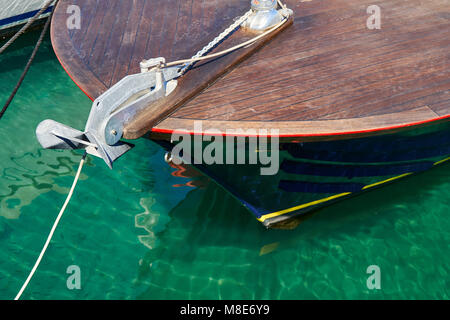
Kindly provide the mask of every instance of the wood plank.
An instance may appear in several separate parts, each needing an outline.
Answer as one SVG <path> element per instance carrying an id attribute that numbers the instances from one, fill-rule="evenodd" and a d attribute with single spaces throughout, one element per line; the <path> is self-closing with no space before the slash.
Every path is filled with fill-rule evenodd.
<path id="1" fill-rule="evenodd" d="M 361 132 L 353 135 L 356 137 L 365 136 L 376 134 L 380 127 L 388 132 L 397 132 L 401 127 L 409 124 L 420 125 L 425 125 L 418 123 L 424 121 L 431 121 L 439 116 L 427 106 L 418 108 L 406 111 L 361 118 L 353 118 L 334 120 L 301 121 L 301 128 L 299 131 L 299 126 L 292 126 L 292 122 L 288 121 L 273 122 L 263 121 L 247 121 L 243 130 L 253 129 L 258 131 L 263 130 L 278 130 L 281 137 L 300 137 L 302 141 L 315 141 L 325 139 L 338 139 L 347 137 L 355 132 Z M 183 119 L 171 117 L 165 120 L 164 128 L 161 123 L 156 128 L 156 132 L 162 132 L 168 126 L 177 133 L 188 134 L 194 131 L 196 119 Z M 234 121 L 201 121 L 202 128 L 206 135 L 208 131 L 215 132 L 219 131 L 225 133 L 228 129 L 232 136 L 231 131 L 239 128 Z"/>
<path id="2" fill-rule="evenodd" d="M 174 113 L 166 112 L 163 116 L 170 116 L 152 130 L 169 133 L 181 124 L 190 124 L 195 120 L 203 120 L 206 127 L 216 127 L 222 131 L 229 127 L 244 128 L 260 125 L 265 128 L 277 127 L 287 134 L 311 135 L 329 134 L 356 131 L 370 131 L 450 118 L 449 90 L 450 54 L 450 2 L 446 0 L 425 1 L 421 0 L 313 0 L 309 1 L 283 0 L 295 13 L 294 24 L 234 70 L 214 82 L 216 69 L 207 64 L 194 69 L 179 84 L 190 94 L 183 98 L 173 97 L 178 110 Z M 248 0 L 211 1 L 195 0 L 125 0 L 112 2 L 105 0 L 60 0 L 52 25 L 52 39 L 55 50 L 62 64 L 77 84 L 93 99 L 126 75 L 139 72 L 139 60 L 163 55 L 168 61 L 190 57 L 231 24 L 234 18 L 248 10 Z M 126 129 L 126 138 L 136 138 L 157 123 L 150 109 Z M 81 7 L 83 21 L 81 30 L 66 30 L 67 6 L 75 3 Z M 368 5 L 380 5 L 382 16 L 381 30 L 369 30 L 366 26 Z M 218 47 L 224 50 L 241 36 L 239 32 Z M 204 75 L 209 78 L 207 87 L 199 85 Z"/>
<path id="3" fill-rule="evenodd" d="M 289 27 L 294 22 L 290 19 L 278 29 L 264 37 L 256 43 L 224 56 L 214 61 L 209 61 L 199 64 L 178 80 L 178 86 L 170 95 L 161 99 L 144 110 L 140 113 L 129 123 L 124 128 L 123 135 L 125 139 L 136 139 L 144 135 L 159 123 L 173 113 L 187 102 L 214 82 L 221 76 L 246 59 L 272 39 Z M 225 46 L 230 47 L 246 42 L 254 37 L 255 33 L 240 29 L 233 34 L 233 36 L 224 41 Z M 213 49 L 212 53 L 216 52 Z"/>

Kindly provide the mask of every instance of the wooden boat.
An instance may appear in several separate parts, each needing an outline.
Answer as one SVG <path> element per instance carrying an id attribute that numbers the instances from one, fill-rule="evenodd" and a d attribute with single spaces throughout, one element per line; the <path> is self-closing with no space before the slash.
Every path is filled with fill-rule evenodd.
<path id="1" fill-rule="evenodd" d="M 20 26 L 25 23 L 31 18 L 35 16 L 41 8 L 43 8 L 47 0 L 0 0 L 0 36 L 5 36 L 12 33 Z M 40 17 L 39 21 L 35 24 L 39 24 L 42 20 L 44 18 L 48 16 L 52 10 L 54 6 L 50 6 Z"/>
<path id="2" fill-rule="evenodd" d="M 450 159 L 450 36 L 450 2 L 446 0 L 423 1 L 315 0 L 307 1 L 285 0 L 286 5 L 294 12 L 294 22 L 248 55 L 240 49 L 221 58 L 197 65 L 179 85 L 184 96 L 170 102 L 177 107 L 155 118 L 155 108 L 140 112 L 126 124 L 122 134 L 124 139 L 151 138 L 169 150 L 173 148 L 171 138 L 174 131 L 194 135 L 195 121 L 202 121 L 203 130 L 214 128 L 222 132 L 238 128 L 279 129 L 281 170 L 275 175 L 261 177 L 258 165 L 239 165 L 199 164 L 195 166 L 222 186 L 238 199 L 267 227 L 281 224 L 298 215 L 431 168 Z M 56 9 L 51 32 L 54 49 L 62 65 L 77 84 L 93 101 L 127 75 L 139 73 L 139 62 L 145 58 L 163 56 L 169 61 L 189 57 L 207 44 L 248 9 L 249 0 L 209 1 L 157 0 L 124 1 L 90 0 L 61 0 Z M 81 29 L 71 30 L 66 29 L 67 7 L 73 3 L 81 7 Z M 381 29 L 368 28 L 368 8 L 374 4 L 381 10 Z M 225 40 L 216 50 L 227 47 L 246 37 L 242 33 Z"/>

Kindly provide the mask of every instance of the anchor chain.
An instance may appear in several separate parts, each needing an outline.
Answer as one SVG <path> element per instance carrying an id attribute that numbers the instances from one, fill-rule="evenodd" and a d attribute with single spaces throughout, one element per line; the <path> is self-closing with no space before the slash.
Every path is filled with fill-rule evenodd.
<path id="1" fill-rule="evenodd" d="M 213 48 L 219 44 L 249 19 L 250 16 L 255 12 L 252 8 L 239 18 L 237 18 L 235 22 L 231 25 L 215 38 L 207 45 L 199 51 L 192 57 L 190 62 L 184 64 L 180 71 L 181 75 L 185 73 L 191 66 L 197 62 L 196 60 L 202 57 L 210 52 Z M 289 14 L 288 10 L 285 4 L 281 0 L 277 0 L 278 5 L 284 10 L 283 14 Z"/>
<path id="2" fill-rule="evenodd" d="M 266 0 L 278 5 L 281 9 L 278 12 L 278 17 L 274 17 L 275 5 L 272 10 L 256 10 L 253 7 L 242 16 L 238 18 L 235 22 L 221 33 L 192 57 L 188 59 L 179 60 L 168 63 L 161 63 L 157 68 L 165 68 L 174 66 L 178 66 L 179 77 L 180 76 L 184 75 L 193 65 L 199 61 L 205 60 L 221 56 L 246 46 L 250 45 L 281 27 L 292 16 L 293 12 L 284 5 L 281 0 Z M 237 45 L 233 47 L 213 54 L 208 53 L 235 31 L 253 18 L 258 17 L 258 12 L 263 14 L 263 19 L 269 19 L 264 27 L 259 26 L 256 28 L 248 27 L 256 31 L 264 31 L 264 32 L 245 42 Z M 262 5 L 261 0 L 252 0 L 256 5 Z M 143 63 L 146 64 L 154 59 L 144 60 Z M 281 19 L 277 24 L 276 19 Z"/>
<path id="3" fill-rule="evenodd" d="M 239 27 L 248 19 L 253 12 L 253 10 L 251 9 L 247 12 L 221 33 L 215 38 L 207 45 L 195 54 L 191 59 L 192 61 L 187 63 L 181 68 L 180 73 L 183 74 L 196 62 L 195 60 L 205 55 L 210 52 L 213 48 L 219 44 Z"/>

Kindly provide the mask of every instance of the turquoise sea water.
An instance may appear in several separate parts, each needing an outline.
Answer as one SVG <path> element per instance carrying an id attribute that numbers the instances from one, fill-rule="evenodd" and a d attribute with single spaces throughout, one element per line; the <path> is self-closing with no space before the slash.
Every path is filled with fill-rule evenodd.
<path id="1" fill-rule="evenodd" d="M 76 191 L 38 270 L 24 294 L 22 299 L 410 299 L 417 298 L 448 299 L 450 295 L 450 165 L 443 165 L 421 174 L 323 209 L 294 230 L 267 230 L 233 198 L 212 182 L 200 177 L 202 188 L 183 187 L 190 179 L 172 176 L 174 170 L 164 162 L 162 149 L 150 140 L 136 141 L 136 148 L 117 162 L 112 172 L 100 159 L 89 158 Z M 33 132 L 41 120 L 51 118 L 80 129 L 84 127 L 92 102 L 75 86 L 59 64 L 47 38 L 15 100 L 0 123 L 0 299 L 13 299 L 35 262 L 70 187 L 81 156 L 81 152 L 41 150 Z M 0 58 L 0 101 L 2 106 L 19 77 L 38 36 L 38 31 L 24 36 Z M 82 290 L 68 290 L 66 269 L 72 265 L 80 266 Z M 367 288 L 367 268 L 377 264 L 381 270 L 381 289 L 372 291 Z"/>

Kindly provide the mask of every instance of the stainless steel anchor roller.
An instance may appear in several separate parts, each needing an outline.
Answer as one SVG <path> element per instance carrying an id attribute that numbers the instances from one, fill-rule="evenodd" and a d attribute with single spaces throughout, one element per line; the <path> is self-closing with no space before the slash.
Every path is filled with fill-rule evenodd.
<path id="1" fill-rule="evenodd" d="M 96 99 L 93 104 L 85 129 L 81 131 L 52 120 L 44 120 L 37 126 L 36 133 L 39 142 L 45 149 L 86 149 L 86 153 L 102 158 L 111 169 L 113 162 L 133 147 L 133 145 L 119 140 L 123 137 L 123 127 L 142 110 L 159 99 L 170 94 L 177 86 L 177 78 L 181 75 L 178 67 L 160 68 L 165 62 L 165 58 L 155 58 L 141 62 L 141 73 L 128 76 L 124 78 Z"/>
<path id="2" fill-rule="evenodd" d="M 167 67 L 165 59 L 161 57 L 142 61 L 140 65 L 141 73 L 128 76 L 124 78 L 104 93 L 94 101 L 84 131 L 78 130 L 52 120 L 46 120 L 40 123 L 35 132 L 41 145 L 47 149 L 85 149 L 87 153 L 102 158 L 110 168 L 119 157 L 131 149 L 133 145 L 121 140 L 125 126 L 141 111 L 160 99 L 171 94 L 177 87 L 177 78 L 181 77 L 192 65 L 230 35 L 238 27 L 242 26 L 260 32 L 272 27 L 291 17 L 294 12 L 281 4 L 281 9 L 277 10 L 277 0 L 251 0 L 252 9 L 239 19 L 190 59 L 181 61 L 179 66 Z"/>

